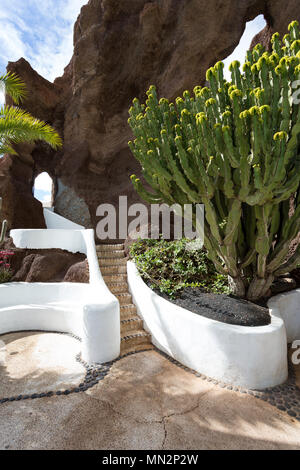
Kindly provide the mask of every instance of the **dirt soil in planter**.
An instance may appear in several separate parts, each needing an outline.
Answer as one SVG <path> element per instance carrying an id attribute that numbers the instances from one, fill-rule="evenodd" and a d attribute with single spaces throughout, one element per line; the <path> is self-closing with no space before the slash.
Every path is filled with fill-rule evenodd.
<path id="1" fill-rule="evenodd" d="M 248 301 L 223 294 L 217 294 L 209 293 L 197 288 L 185 288 L 177 299 L 170 299 L 167 295 L 155 290 L 156 293 L 167 300 L 196 314 L 198 314 L 207 318 L 229 324 L 253 327 L 267 325 L 271 323 L 271 318 L 268 309 Z"/>

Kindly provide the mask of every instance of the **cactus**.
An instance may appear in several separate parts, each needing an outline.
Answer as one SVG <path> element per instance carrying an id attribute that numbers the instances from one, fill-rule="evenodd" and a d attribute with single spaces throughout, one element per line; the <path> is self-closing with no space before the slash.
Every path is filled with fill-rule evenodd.
<path id="1" fill-rule="evenodd" d="M 224 64 L 219 62 L 207 72 L 208 87 L 194 87 L 194 97 L 187 91 L 173 103 L 163 98 L 158 100 L 155 87 L 151 86 L 147 94 L 146 106 L 135 99 L 129 113 L 129 124 L 136 138 L 129 146 L 134 156 L 141 164 L 144 178 L 153 191 L 148 191 L 136 176 L 132 175 L 132 182 L 141 197 L 151 203 L 184 204 L 204 203 L 205 207 L 205 246 L 211 259 L 220 272 L 229 276 L 236 295 L 253 301 L 266 295 L 275 277 L 288 272 L 300 263 L 300 248 L 289 258 L 289 247 L 300 231 L 300 108 L 298 102 L 292 98 L 296 81 L 300 79 L 300 39 L 299 24 L 295 21 L 289 25 L 289 34 L 281 41 L 278 33 L 274 34 L 272 40 L 272 52 L 267 52 L 260 44 L 247 53 L 247 60 L 242 70 L 237 60 L 230 65 L 232 82 L 225 81 L 223 73 Z"/>
<path id="2" fill-rule="evenodd" d="M 0 238 L 0 246 L 2 245 L 5 239 L 5 237 L 7 229 L 7 222 L 5 219 L 2 223 L 2 226 Z M 2 199 L 0 196 L 0 212 L 2 208 Z"/>

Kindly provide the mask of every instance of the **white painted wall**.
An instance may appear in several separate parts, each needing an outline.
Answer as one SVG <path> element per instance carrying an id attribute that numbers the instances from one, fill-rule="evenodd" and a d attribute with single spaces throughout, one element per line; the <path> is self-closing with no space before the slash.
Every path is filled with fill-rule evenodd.
<path id="1" fill-rule="evenodd" d="M 139 274 L 134 263 L 128 261 L 128 283 L 134 302 L 137 306 L 139 315 L 143 318 L 145 329 L 151 333 L 153 343 L 160 349 L 184 365 L 193 369 L 198 372 L 221 381 L 252 389 L 262 389 L 280 384 L 286 380 L 288 375 L 287 362 L 287 344 L 286 333 L 283 320 L 278 313 L 272 315 L 272 320 L 270 325 L 258 327 L 248 327 L 226 324 L 206 318 L 179 307 L 157 295 L 144 283 Z"/>
<path id="2" fill-rule="evenodd" d="M 287 335 L 287 339 L 288 343 L 292 343 L 295 340 L 300 340 L 300 288 L 292 291 L 280 294 L 270 299 L 268 303 L 268 307 L 273 315 L 281 316 L 285 324 Z"/>
<path id="3" fill-rule="evenodd" d="M 16 247 L 32 249 L 45 249 L 58 248 L 69 251 L 76 254 L 78 252 L 86 254 L 87 248 L 83 233 L 85 230 L 57 229 L 17 229 L 15 230 L 11 230 L 10 235 Z"/>
<path id="4" fill-rule="evenodd" d="M 116 359 L 120 353 L 120 309 L 118 300 L 108 289 L 101 275 L 95 246 L 93 230 L 77 230 L 52 228 L 40 230 L 12 230 L 10 234 L 16 247 L 22 248 L 41 249 L 60 248 L 74 253 L 78 252 L 86 254 L 89 265 L 90 279 L 90 284 L 68 283 L 9 283 L 0 285 L 0 334 L 13 331 L 35 330 L 68 332 L 82 337 L 82 358 L 89 363 L 102 363 Z"/>
<path id="5" fill-rule="evenodd" d="M 47 229 L 65 229 L 80 230 L 84 230 L 85 227 L 84 227 L 69 220 L 53 212 L 54 211 L 48 208 L 44 208 L 43 213 L 44 211 L 44 216 L 46 224 Z"/>
<path id="6" fill-rule="evenodd" d="M 114 297 L 105 295 L 95 284 L 63 283 L 9 283 L 0 285 L 0 335 L 9 332 L 33 330 L 64 332 L 74 334 L 82 338 L 82 357 L 89 363 L 95 362 L 100 363 L 110 361 L 118 357 L 120 353 L 120 329 L 119 306 Z"/>

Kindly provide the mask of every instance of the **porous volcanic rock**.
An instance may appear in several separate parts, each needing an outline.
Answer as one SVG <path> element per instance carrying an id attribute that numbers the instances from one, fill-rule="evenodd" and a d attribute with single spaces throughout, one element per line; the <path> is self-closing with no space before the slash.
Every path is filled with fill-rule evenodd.
<path id="1" fill-rule="evenodd" d="M 225 323 L 235 325 L 256 327 L 270 324 L 271 318 L 267 308 L 255 304 L 246 300 L 223 294 L 208 293 L 200 288 L 185 287 L 177 298 L 173 299 L 155 289 L 157 294 L 173 303 L 198 315 Z"/>
<path id="2" fill-rule="evenodd" d="M 79 262 L 71 266 L 67 272 L 64 278 L 64 282 L 90 283 L 89 282 L 89 269 L 87 260 L 81 262 Z"/>
<path id="3" fill-rule="evenodd" d="M 66 281 L 65 278 L 71 267 L 73 268 L 73 278 L 75 279 L 77 271 L 81 271 L 80 265 L 84 262 L 86 267 L 85 255 L 78 253 L 71 253 L 67 251 L 58 249 L 39 249 L 35 250 L 15 248 L 11 239 L 7 239 L 3 249 L 11 250 L 14 254 L 11 258 L 11 269 L 13 273 L 12 281 L 21 282 L 59 282 Z M 78 272 L 76 280 L 72 282 L 77 282 L 88 283 L 90 277 L 79 275 Z"/>
<path id="4" fill-rule="evenodd" d="M 129 151 L 127 144 L 131 134 L 127 121 L 129 108 L 134 97 L 145 98 L 145 91 L 151 83 L 157 86 L 159 95 L 173 99 L 185 89 L 193 89 L 194 85 L 205 83 L 205 71 L 218 60 L 226 58 L 238 44 L 245 27 L 245 23 L 263 13 L 268 21 L 268 34 L 264 34 L 263 39 L 266 43 L 274 30 L 284 34 L 289 21 L 300 18 L 299 0 L 286 0 L 283 7 L 282 0 L 183 0 L 91 0 L 82 9 L 74 28 L 74 54 L 63 76 L 51 83 L 38 75 L 24 59 L 9 64 L 8 69 L 18 74 L 26 81 L 29 93 L 23 106 L 37 117 L 46 120 L 58 130 L 64 139 L 64 148 L 56 153 L 45 145 L 40 144 L 30 147 L 19 146 L 19 158 L 12 164 L 9 155 L 0 161 L 0 195 L 4 198 L 3 209 L 11 228 L 44 227 L 41 206 L 37 206 L 32 195 L 33 179 L 42 171 L 47 171 L 56 184 L 58 180 L 79 198 L 79 207 L 84 202 L 89 211 L 92 227 L 96 224 L 96 207 L 102 203 L 111 203 L 117 206 L 119 195 L 127 195 L 129 204 L 140 201 L 128 177 L 133 173 L 139 174 L 139 166 Z M 79 223 L 84 216 L 70 211 L 70 218 Z"/>

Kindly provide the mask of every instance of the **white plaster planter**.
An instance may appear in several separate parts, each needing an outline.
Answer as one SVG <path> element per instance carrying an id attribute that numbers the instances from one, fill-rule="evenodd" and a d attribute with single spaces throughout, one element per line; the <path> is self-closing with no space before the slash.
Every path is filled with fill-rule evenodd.
<path id="1" fill-rule="evenodd" d="M 270 299 L 268 303 L 269 308 L 272 314 L 279 316 L 283 319 L 286 328 L 287 338 L 288 343 L 291 343 L 295 340 L 300 340 L 300 288 L 292 291 L 280 294 Z"/>
<path id="2" fill-rule="evenodd" d="M 145 329 L 151 333 L 153 344 L 166 353 L 184 365 L 200 373 L 224 382 L 251 389 L 262 389 L 280 384 L 286 380 L 288 375 L 287 360 L 287 341 L 284 323 L 278 312 L 273 313 L 270 325 L 258 327 L 248 327 L 226 324 L 200 316 L 173 304 L 154 293 L 142 280 L 134 263 L 128 261 L 128 285 L 139 314 L 144 321 Z"/>
<path id="3" fill-rule="evenodd" d="M 89 264 L 90 284 L 68 283 L 9 283 L 0 285 L 0 334 L 16 331 L 36 330 L 65 332 L 74 334 L 82 338 L 82 358 L 89 363 L 102 363 L 116 359 L 120 353 L 120 309 L 118 300 L 108 289 L 102 277 L 99 266 L 94 239 L 94 231 L 68 228 L 55 228 L 55 221 L 58 221 L 58 226 L 73 227 L 64 219 L 58 216 L 51 218 L 51 229 L 35 230 L 12 230 L 10 234 L 16 247 L 23 248 L 39 249 L 60 248 L 74 253 L 78 252 L 86 254 Z"/>

